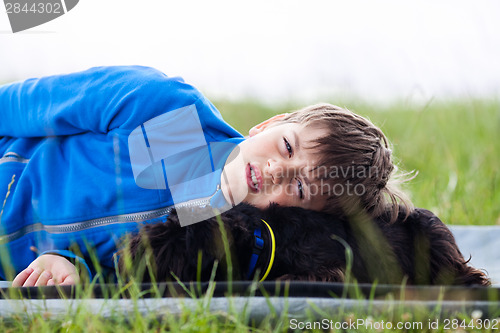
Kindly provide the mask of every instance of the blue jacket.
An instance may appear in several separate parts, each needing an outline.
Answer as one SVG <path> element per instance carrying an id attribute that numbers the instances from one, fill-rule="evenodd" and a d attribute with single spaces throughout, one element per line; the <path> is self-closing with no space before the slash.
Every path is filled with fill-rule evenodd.
<path id="1" fill-rule="evenodd" d="M 0 263 L 0 278 L 5 279 L 4 267 L 10 263 L 16 273 L 22 270 L 41 253 L 54 252 L 73 258 L 76 253 L 94 270 L 90 256 L 93 250 L 103 268 L 113 268 L 112 256 L 124 234 L 137 231 L 141 223 L 155 223 L 164 221 L 174 202 L 170 184 L 182 185 L 191 179 L 203 179 L 203 184 L 187 193 L 177 191 L 175 203 L 200 198 L 226 203 L 219 188 L 221 170 L 232 148 L 243 140 L 242 136 L 223 120 L 217 109 L 197 90 L 179 78 L 170 78 L 154 69 L 136 66 L 132 67 L 100 67 L 77 73 L 33 79 L 0 87 Z M 176 179 L 175 170 L 182 170 L 191 174 L 185 179 Z M 224 143 L 220 149 L 205 149 L 214 143 Z M 182 154 L 192 148 L 204 151 L 196 154 Z M 199 159 L 210 162 L 210 170 L 206 170 L 206 163 L 200 163 Z M 188 156 L 184 164 L 178 162 L 184 155 Z M 193 128 L 203 129 L 195 133 Z M 70 252 L 76 246 L 79 250 Z"/>

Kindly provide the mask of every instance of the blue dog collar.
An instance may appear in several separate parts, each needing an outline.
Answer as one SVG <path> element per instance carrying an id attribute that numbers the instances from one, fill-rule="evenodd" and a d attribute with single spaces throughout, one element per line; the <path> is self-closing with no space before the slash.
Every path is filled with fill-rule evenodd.
<path id="1" fill-rule="evenodd" d="M 261 228 L 256 228 L 254 232 L 254 243 L 252 251 L 252 255 L 250 261 L 247 275 L 247 279 L 250 279 L 256 267 L 257 262 L 264 246 L 264 240 L 261 235 Z"/>

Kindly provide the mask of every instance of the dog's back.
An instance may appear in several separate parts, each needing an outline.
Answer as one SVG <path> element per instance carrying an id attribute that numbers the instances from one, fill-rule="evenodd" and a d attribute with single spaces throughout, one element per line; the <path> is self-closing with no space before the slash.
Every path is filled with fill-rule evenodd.
<path id="1" fill-rule="evenodd" d="M 382 216 L 374 220 L 363 214 L 346 219 L 338 219 L 326 214 L 308 211 L 298 208 L 272 207 L 268 210 L 271 219 L 275 220 L 273 227 L 285 237 L 280 237 L 282 244 L 277 246 L 284 252 L 277 256 L 277 266 L 273 278 L 282 278 L 329 281 L 344 281 L 347 270 L 346 249 L 352 254 L 351 273 L 359 283 L 374 283 L 400 284 L 404 281 L 409 284 L 460 285 L 490 285 L 484 273 L 468 265 L 460 252 L 451 232 L 431 211 L 416 208 L 407 218 L 402 210 L 396 222 L 390 223 L 388 216 Z"/>
<path id="2" fill-rule="evenodd" d="M 388 219 L 380 218 L 377 223 L 397 256 L 404 273 L 408 278 L 408 282 L 412 284 L 453 285 L 490 285 L 489 281 L 483 272 L 468 265 L 468 260 L 465 260 L 456 243 L 453 235 L 447 226 L 433 213 L 424 209 L 415 209 L 405 221 L 402 213 L 394 224 L 387 223 Z"/>

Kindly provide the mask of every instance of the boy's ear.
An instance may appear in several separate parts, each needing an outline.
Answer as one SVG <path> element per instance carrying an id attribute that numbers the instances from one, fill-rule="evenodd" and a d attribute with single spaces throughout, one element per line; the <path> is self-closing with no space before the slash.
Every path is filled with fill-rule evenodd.
<path id="1" fill-rule="evenodd" d="M 262 132 L 263 131 L 268 127 L 273 124 L 278 120 L 288 115 L 288 113 L 282 113 L 284 114 L 279 114 L 272 117 L 256 125 L 249 130 L 249 136 L 251 137 Z"/>

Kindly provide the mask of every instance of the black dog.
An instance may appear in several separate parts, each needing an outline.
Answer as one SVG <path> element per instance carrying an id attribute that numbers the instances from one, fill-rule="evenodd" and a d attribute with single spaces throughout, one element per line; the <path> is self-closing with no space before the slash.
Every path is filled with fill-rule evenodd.
<path id="1" fill-rule="evenodd" d="M 121 271 L 125 269 L 124 253 L 130 251 L 132 255 L 136 274 L 138 266 L 145 267 L 148 260 L 152 271 L 142 270 L 139 277 L 148 282 L 153 274 L 157 282 L 172 280 L 174 275 L 182 281 L 202 280 L 207 282 L 213 273 L 216 280 L 226 280 L 231 272 L 233 280 L 261 279 L 273 280 L 277 279 L 343 282 L 351 275 L 360 283 L 377 283 L 399 284 L 406 280 L 408 284 L 471 285 L 490 285 L 489 281 L 483 272 L 467 265 L 468 261 L 464 260 L 449 229 L 432 212 L 417 208 L 406 218 L 402 211 L 396 222 L 390 224 L 388 216 L 382 216 L 373 221 L 362 214 L 347 219 L 338 219 L 326 214 L 293 207 L 284 207 L 273 205 L 264 211 L 246 204 L 241 204 L 220 215 L 221 226 L 215 217 L 186 227 L 181 227 L 174 211 L 165 223 L 144 226 L 140 235 L 133 238 L 121 255 L 120 263 Z M 231 266 L 224 246 L 224 237 L 230 254 Z M 213 267 L 218 261 L 217 270 Z"/>

